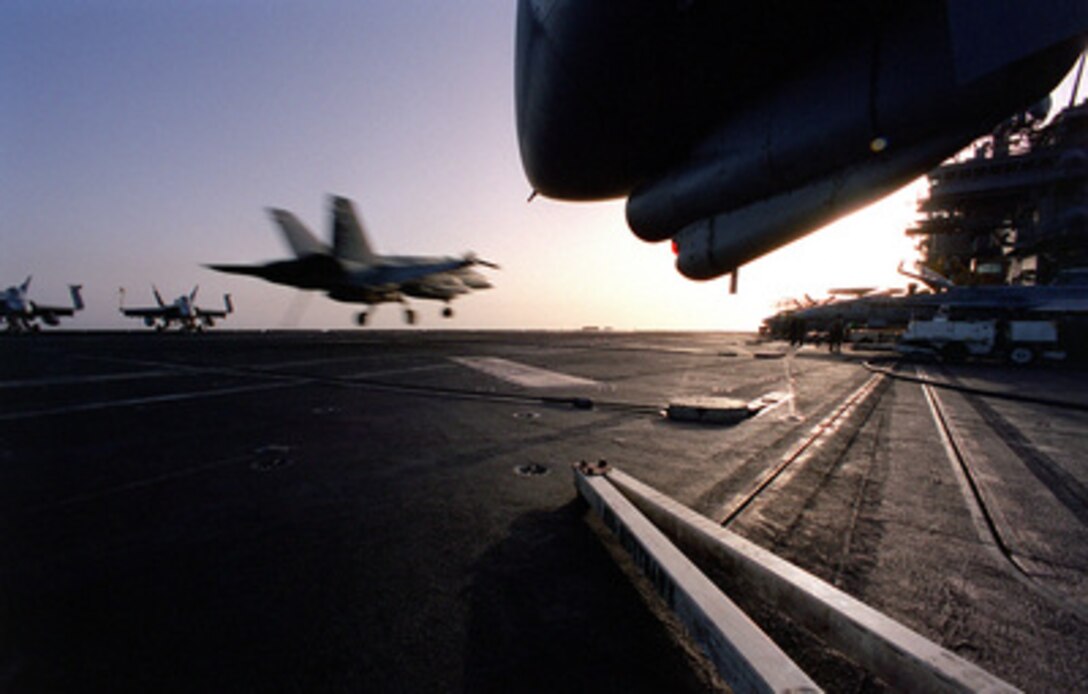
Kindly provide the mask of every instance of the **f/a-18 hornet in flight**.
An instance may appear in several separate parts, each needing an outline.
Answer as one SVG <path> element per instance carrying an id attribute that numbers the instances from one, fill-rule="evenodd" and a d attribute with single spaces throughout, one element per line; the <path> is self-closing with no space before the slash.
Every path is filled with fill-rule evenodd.
<path id="1" fill-rule="evenodd" d="M 84 309 L 80 285 L 69 285 L 73 306 L 50 306 L 39 304 L 27 298 L 31 279 L 29 275 L 21 285 L 8 287 L 3 294 L 3 299 L 0 303 L 0 318 L 7 326 L 8 332 L 36 331 L 40 329 L 39 321 L 47 325 L 58 326 L 60 318 L 73 316 L 75 312 Z"/>
<path id="2" fill-rule="evenodd" d="M 492 286 L 486 277 L 471 268 L 476 265 L 498 269 L 496 264 L 477 258 L 472 252 L 460 257 L 383 256 L 374 253 L 368 241 L 365 230 L 349 199 L 330 195 L 330 212 L 332 231 L 332 248 L 321 242 L 290 212 L 280 209 L 269 209 L 270 214 L 283 233 L 296 258 L 257 265 L 237 265 L 215 264 L 206 267 L 222 272 L 258 277 L 267 281 L 303 289 L 324 291 L 329 298 L 337 301 L 373 305 L 388 302 L 406 303 L 406 297 L 446 301 L 441 314 L 448 319 L 454 314 L 449 302 L 459 295 Z M 408 324 L 415 324 L 416 312 L 406 305 L 403 317 Z M 368 316 L 367 310 L 357 314 L 357 323 L 365 326 Z"/>
<path id="3" fill-rule="evenodd" d="M 1072 67 L 1088 36 L 1088 3 L 1083 0 L 1038 0 L 1028 3 L 981 0 L 811 0 L 797 3 L 690 0 L 519 0 L 516 55 L 517 126 L 522 162 L 534 192 L 559 199 L 590 200 L 627 196 L 626 216 L 633 233 L 647 241 L 673 240 L 679 272 L 694 280 L 718 277 L 908 183 L 1013 115 L 1041 101 Z"/>
<path id="4" fill-rule="evenodd" d="M 214 326 L 215 320 L 224 318 L 233 311 L 233 305 L 229 294 L 224 294 L 224 309 L 206 309 L 198 307 L 195 302 L 199 286 L 195 286 L 188 295 L 181 295 L 170 304 L 165 303 L 156 287 L 152 288 L 157 305 L 152 307 L 125 308 L 123 304 L 124 298 L 124 288 L 120 290 L 121 305 L 120 310 L 125 317 L 142 318 L 145 325 L 160 331 L 168 330 L 175 322 L 181 330 L 189 332 L 199 332 Z"/>

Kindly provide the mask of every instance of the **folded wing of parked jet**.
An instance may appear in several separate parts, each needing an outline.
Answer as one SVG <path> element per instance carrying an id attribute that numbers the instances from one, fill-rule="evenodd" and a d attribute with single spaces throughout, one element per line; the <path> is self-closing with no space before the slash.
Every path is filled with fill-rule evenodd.
<path id="1" fill-rule="evenodd" d="M 944 291 L 955 287 L 955 283 L 933 270 L 920 263 L 917 264 L 917 271 L 913 272 L 906 269 L 904 263 L 900 262 L 897 269 L 898 273 L 904 276 L 921 281 L 932 290 L 936 292 Z"/>

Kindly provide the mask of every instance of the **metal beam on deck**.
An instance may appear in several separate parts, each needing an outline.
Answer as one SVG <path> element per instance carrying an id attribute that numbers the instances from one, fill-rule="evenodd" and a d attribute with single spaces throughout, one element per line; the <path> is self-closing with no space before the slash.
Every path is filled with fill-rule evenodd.
<path id="1" fill-rule="evenodd" d="M 813 575 L 743 538 L 617 469 L 610 468 L 607 476 L 614 486 L 674 542 L 705 557 L 798 623 L 897 690 L 921 692 L 1018 692 L 1016 688 Z"/>
<path id="2" fill-rule="evenodd" d="M 603 468 L 575 467 L 574 473 L 577 489 L 618 539 L 685 627 L 691 637 L 709 658 L 728 685 L 736 692 L 820 692 L 819 687 L 765 634 L 689 560 L 600 472 Z"/>

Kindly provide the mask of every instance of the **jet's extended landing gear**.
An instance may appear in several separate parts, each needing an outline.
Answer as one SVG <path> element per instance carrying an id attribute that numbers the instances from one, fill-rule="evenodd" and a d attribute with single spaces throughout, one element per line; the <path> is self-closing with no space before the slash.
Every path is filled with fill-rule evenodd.
<path id="1" fill-rule="evenodd" d="M 355 319 L 357 324 L 362 327 L 366 326 L 368 318 L 368 314 L 366 311 L 362 311 L 357 314 Z"/>
<path id="2" fill-rule="evenodd" d="M 453 309 L 449 306 L 445 306 L 442 310 L 442 316 L 445 318 L 451 318 L 454 314 Z"/>
<path id="3" fill-rule="evenodd" d="M 415 311 L 409 308 L 404 308 L 404 319 L 406 324 L 410 325 L 414 325 L 416 321 L 416 315 Z"/>

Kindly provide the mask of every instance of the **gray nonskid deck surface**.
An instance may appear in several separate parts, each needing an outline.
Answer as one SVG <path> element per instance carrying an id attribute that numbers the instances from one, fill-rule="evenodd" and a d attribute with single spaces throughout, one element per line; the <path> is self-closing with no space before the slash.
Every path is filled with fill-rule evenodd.
<path id="1" fill-rule="evenodd" d="M 723 396 L 747 400 L 787 387 L 785 360 L 753 358 L 763 347 L 737 334 L 360 332 L 184 336 L 59 334 L 0 340 L 0 580 L 0 688 L 6 691 L 171 690 L 351 691 L 498 690 L 699 691 L 710 685 L 685 647 L 653 614 L 587 521 L 567 468 L 573 461 L 604 459 L 703 513 L 714 514 L 742 477 L 765 464 L 870 376 L 858 361 L 808 350 L 792 361 L 798 396 L 793 406 L 729 428 L 669 422 L 654 412 L 676 396 Z M 1036 596 L 1023 612 L 1030 625 L 1005 626 L 994 603 L 1026 589 L 996 568 L 985 572 L 984 594 L 973 604 L 969 550 L 951 574 L 937 561 L 910 563 L 911 552 L 935 558 L 932 547 L 974 545 L 935 450 L 924 448 L 930 470 L 910 466 L 906 439 L 934 440 L 914 385 L 897 384 L 853 430 L 877 452 L 865 459 L 859 448 L 822 474 L 796 474 L 783 494 L 811 501 L 788 522 L 768 511 L 737 524 L 751 535 L 940 641 L 1029 690 L 1050 670 L 1049 689 L 1070 689 L 1086 677 L 1082 661 L 1048 666 L 1048 652 L 1085 652 L 1085 628 L 1075 617 L 1046 612 Z M 1025 435 L 1038 436 L 1057 465 L 1080 459 L 1072 442 L 1085 417 L 1066 413 L 1049 427 L 1036 411 Z M 573 377 L 552 388 L 521 385 L 466 365 L 481 361 L 517 372 Z M 845 551 L 826 536 L 839 523 L 837 499 L 857 536 Z M 903 509 L 931 497 L 947 507 L 927 522 Z M 1076 391 L 1082 371 L 1041 380 Z M 1014 405 L 1000 404 L 1004 418 L 1016 420 Z M 911 617 L 913 600 L 927 612 Z"/>

